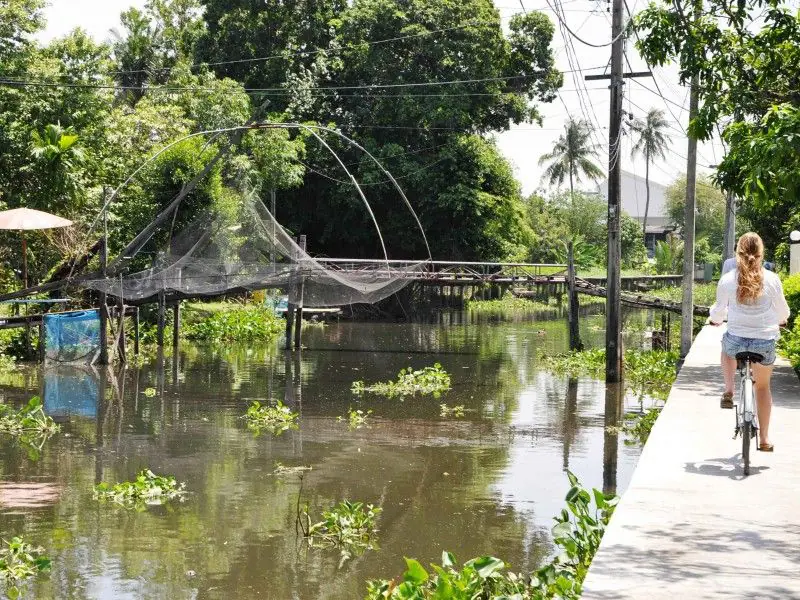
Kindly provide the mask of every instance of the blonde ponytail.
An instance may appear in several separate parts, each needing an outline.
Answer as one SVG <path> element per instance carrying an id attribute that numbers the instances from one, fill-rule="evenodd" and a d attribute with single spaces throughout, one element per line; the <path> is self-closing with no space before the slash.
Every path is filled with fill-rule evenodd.
<path id="1" fill-rule="evenodd" d="M 737 244 L 736 258 L 738 272 L 737 301 L 742 304 L 750 304 L 755 302 L 761 295 L 763 291 L 763 276 L 762 263 L 764 251 L 763 242 L 758 234 L 749 232 L 741 236 Z"/>

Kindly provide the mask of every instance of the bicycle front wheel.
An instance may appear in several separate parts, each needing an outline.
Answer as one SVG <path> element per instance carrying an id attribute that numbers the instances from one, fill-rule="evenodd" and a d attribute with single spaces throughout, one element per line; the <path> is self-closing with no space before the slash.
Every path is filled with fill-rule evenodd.
<path id="1" fill-rule="evenodd" d="M 752 422 L 747 421 L 743 423 L 741 432 L 742 438 L 742 447 L 743 467 L 744 475 L 748 476 L 750 472 L 750 443 L 753 432 L 753 426 Z"/>

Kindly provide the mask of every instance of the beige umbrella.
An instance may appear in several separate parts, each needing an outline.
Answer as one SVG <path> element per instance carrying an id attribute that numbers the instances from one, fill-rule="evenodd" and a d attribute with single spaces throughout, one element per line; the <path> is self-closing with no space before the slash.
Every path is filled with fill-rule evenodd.
<path id="1" fill-rule="evenodd" d="M 27 243 L 24 231 L 65 227 L 73 224 L 72 221 L 45 212 L 27 208 L 17 208 L 0 212 L 0 229 L 5 230 L 20 230 L 22 234 L 23 264 L 23 289 L 27 289 L 28 285 L 27 280 Z"/>

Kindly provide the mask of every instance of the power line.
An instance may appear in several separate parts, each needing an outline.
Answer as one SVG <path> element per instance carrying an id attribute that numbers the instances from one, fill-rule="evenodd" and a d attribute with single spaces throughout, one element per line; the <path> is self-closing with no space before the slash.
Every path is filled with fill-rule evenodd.
<path id="1" fill-rule="evenodd" d="M 318 47 L 311 50 L 304 50 L 251 58 L 209 62 L 193 63 L 185 67 L 190 69 L 202 66 L 217 66 L 258 62 L 264 62 L 277 59 L 284 59 L 294 56 L 310 56 L 326 52 L 340 52 L 367 46 L 377 45 L 432 35 L 472 27 L 490 27 L 498 25 L 495 21 L 471 21 L 455 26 L 378 40 L 360 42 L 337 48 L 322 48 Z M 111 72 L 110 74 L 117 74 L 148 73 L 172 70 L 175 67 L 163 67 L 155 69 L 121 70 Z"/>
<path id="2" fill-rule="evenodd" d="M 38 87 L 94 89 L 150 91 L 154 90 L 166 92 L 197 91 L 219 91 L 214 88 L 198 86 L 163 86 L 143 88 L 139 86 L 127 86 L 111 84 L 91 84 L 85 83 L 55 82 L 43 80 L 29 80 L 10 78 L 0 78 L 0 85 L 24 87 Z M 406 88 L 498 82 L 536 78 L 539 75 L 518 75 L 516 76 L 421 82 L 376 84 L 340 86 L 314 86 L 306 88 L 302 91 L 311 92 L 345 91 Z M 244 87 L 243 91 L 255 93 L 275 92 L 281 94 L 294 94 L 295 92 L 284 87 L 262 88 L 248 88 Z M 604 66 L 579 69 L 583 71 L 602 69 Z"/>
<path id="3" fill-rule="evenodd" d="M 580 37 L 580 36 L 569 28 L 564 17 L 551 5 L 550 0 L 546 0 L 548 5 L 556 15 L 558 19 L 572 37 L 587 46 L 597 48 L 601 48 L 610 46 L 625 34 L 625 29 L 609 42 L 600 44 L 589 42 Z M 557 4 L 558 0 L 555 0 Z"/>

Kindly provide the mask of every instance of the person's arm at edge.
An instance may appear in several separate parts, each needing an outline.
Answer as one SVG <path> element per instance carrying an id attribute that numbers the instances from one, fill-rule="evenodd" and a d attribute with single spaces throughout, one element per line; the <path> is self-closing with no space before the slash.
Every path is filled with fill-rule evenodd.
<path id="1" fill-rule="evenodd" d="M 775 308 L 779 325 L 785 325 L 790 315 L 790 308 L 785 298 L 783 291 L 782 283 L 779 277 L 775 276 L 776 286 L 776 293 L 773 299 L 773 307 Z"/>
<path id="2" fill-rule="evenodd" d="M 709 323 L 716 326 L 721 324 L 724 320 L 729 301 L 729 294 L 726 285 L 723 285 L 724 278 L 718 282 L 715 304 L 710 308 L 709 319 Z"/>

